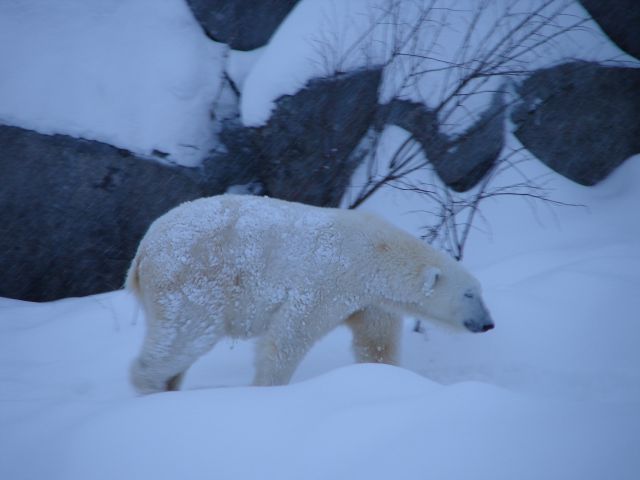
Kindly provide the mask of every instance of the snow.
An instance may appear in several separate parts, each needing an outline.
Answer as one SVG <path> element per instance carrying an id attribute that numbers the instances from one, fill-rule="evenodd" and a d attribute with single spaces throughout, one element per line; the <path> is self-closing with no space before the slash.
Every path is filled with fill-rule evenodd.
<path id="1" fill-rule="evenodd" d="M 548 179 L 555 199 L 585 206 L 548 209 L 515 200 L 483 203 L 486 224 L 470 238 L 464 264 L 481 280 L 497 329 L 482 335 L 460 334 L 429 324 L 425 336 L 413 332 L 411 319 L 404 324 L 401 368 L 378 365 L 353 365 L 348 330 L 339 327 L 311 349 L 288 387 L 248 387 L 253 375 L 253 342 L 222 341 L 191 368 L 181 391 L 138 397 L 127 379 L 130 365 L 140 348 L 144 331 L 142 313 L 128 293 L 121 291 L 42 304 L 0 299 L 0 478 L 13 480 L 174 479 L 367 479 L 410 478 L 465 479 L 635 480 L 640 472 L 640 393 L 639 250 L 640 156 L 634 156 L 596 187 L 582 187 L 554 174 L 538 161 L 521 166 L 527 175 Z M 170 153 L 170 160 L 195 165 L 199 154 L 181 144 L 198 145 L 202 153 L 212 139 L 208 109 L 217 92 L 221 57 L 229 57 L 229 74 L 244 91 L 243 114 L 248 125 L 264 122 L 278 95 L 293 93 L 324 67 L 316 63 L 306 39 L 347 7 L 355 13 L 334 24 L 347 39 L 369 20 L 356 14 L 369 1 L 325 2 L 303 0 L 262 52 L 232 53 L 204 38 L 182 0 L 117 0 L 0 2 L 0 120 L 47 133 L 62 133 L 105 141 L 149 156 L 154 149 Z M 429 218 L 415 211 L 425 208 L 420 199 L 386 188 L 362 205 L 417 235 Z M 389 128 L 383 147 L 390 151 L 404 132 Z M 357 54 L 347 68 L 364 65 Z M 506 148 L 520 147 L 512 137 Z"/>
<path id="2" fill-rule="evenodd" d="M 252 374 L 252 343 L 223 341 L 189 370 L 183 391 L 137 397 L 127 379 L 129 365 L 140 347 L 144 325 L 130 295 L 122 291 L 43 304 L 0 300 L 0 453 L 0 478 L 22 479 L 193 478 L 391 478 L 492 479 L 635 479 L 640 466 L 635 447 L 640 440 L 640 385 L 637 312 L 639 308 L 640 260 L 637 245 L 640 222 L 632 212 L 640 200 L 640 157 L 633 157 L 597 187 L 581 187 L 554 175 L 552 184 L 561 200 L 584 204 L 586 208 L 565 207 L 533 216 L 526 202 L 486 203 L 486 213 L 493 235 L 479 234 L 469 245 L 466 263 L 483 282 L 486 299 L 496 322 L 496 329 L 484 335 L 456 334 L 429 324 L 426 339 L 411 331 L 413 322 L 407 321 L 403 334 L 402 368 L 352 364 L 348 331 L 340 327 L 318 344 L 300 366 L 290 386 L 271 388 L 248 387 Z M 420 224 L 413 216 L 399 215 L 417 202 L 392 190 L 379 193 L 366 205 L 404 226 Z M 531 163 L 532 172 L 544 173 L 542 164 Z"/>
<path id="3" fill-rule="evenodd" d="M 197 165 L 213 145 L 215 139 L 210 110 L 220 94 L 222 61 L 225 47 L 208 40 L 183 0 L 92 0 L 22 0 L 18 2 L 0 2 L 0 63 L 3 73 L 0 77 L 0 123 L 18 126 L 47 134 L 57 133 L 105 142 L 149 157 L 156 151 L 168 154 L 167 160 L 184 165 Z"/>
<path id="4" fill-rule="evenodd" d="M 362 68 L 385 65 L 379 102 L 384 103 L 395 97 L 422 102 L 433 109 L 443 103 L 471 70 L 478 66 L 478 59 L 485 58 L 488 64 L 501 64 L 499 68 L 469 83 L 439 114 L 443 132 L 457 134 L 467 129 L 489 105 L 496 90 L 503 90 L 503 82 L 517 78 L 516 73 L 550 66 L 565 60 L 584 60 L 639 64 L 612 44 L 578 3 L 572 0 L 539 1 L 499 0 L 480 2 L 473 0 L 402 2 L 402 9 L 395 8 L 401 3 L 394 0 L 355 0 L 347 2 L 320 0 L 302 0 L 277 30 L 247 78 L 241 102 L 242 121 L 249 126 L 260 126 L 267 122 L 280 95 L 295 95 L 310 79 Z M 540 7 L 549 3 L 513 37 L 508 35 L 525 17 L 525 13 Z M 400 45 L 405 56 L 393 56 L 394 46 Z M 547 26 L 538 28 L 542 16 L 552 19 Z M 417 33 L 413 38 L 409 33 L 415 26 Z M 550 42 L 540 43 L 540 38 L 551 38 Z"/>
<path id="5" fill-rule="evenodd" d="M 264 47 L 263 47 L 249 51 L 242 51 L 230 50 L 229 59 L 226 69 L 227 72 L 241 93 L 243 92 L 246 79 L 250 72 L 261 56 L 264 51 Z"/>

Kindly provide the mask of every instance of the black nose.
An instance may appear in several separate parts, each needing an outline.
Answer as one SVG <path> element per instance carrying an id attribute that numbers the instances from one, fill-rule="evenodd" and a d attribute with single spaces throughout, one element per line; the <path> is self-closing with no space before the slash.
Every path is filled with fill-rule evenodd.
<path id="1" fill-rule="evenodd" d="M 481 323 L 470 320 L 464 322 L 464 326 L 471 332 L 476 333 L 486 332 L 494 328 L 494 323 Z"/>

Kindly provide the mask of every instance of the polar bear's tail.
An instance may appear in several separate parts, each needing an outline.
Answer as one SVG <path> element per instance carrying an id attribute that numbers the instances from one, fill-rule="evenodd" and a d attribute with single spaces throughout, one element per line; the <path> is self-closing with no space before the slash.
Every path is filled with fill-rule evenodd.
<path id="1" fill-rule="evenodd" d="M 140 298 L 140 289 L 138 268 L 139 264 L 140 255 L 136 253 L 136 255 L 132 262 L 127 274 L 124 286 L 127 290 L 131 291 L 136 297 Z"/>
<path id="2" fill-rule="evenodd" d="M 130 291 L 138 300 L 135 304 L 135 307 L 131 323 L 134 326 L 137 322 L 138 315 L 140 308 L 141 292 L 140 288 L 138 267 L 139 265 L 139 256 L 137 253 L 129 268 L 124 285 L 124 288 Z"/>

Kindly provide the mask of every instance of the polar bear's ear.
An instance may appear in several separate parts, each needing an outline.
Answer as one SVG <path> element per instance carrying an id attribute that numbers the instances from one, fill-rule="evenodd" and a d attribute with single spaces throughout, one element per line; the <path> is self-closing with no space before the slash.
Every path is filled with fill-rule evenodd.
<path id="1" fill-rule="evenodd" d="M 424 292 L 428 295 L 432 293 L 437 282 L 441 274 L 441 269 L 434 267 L 428 267 L 424 273 L 424 282 L 423 286 Z"/>

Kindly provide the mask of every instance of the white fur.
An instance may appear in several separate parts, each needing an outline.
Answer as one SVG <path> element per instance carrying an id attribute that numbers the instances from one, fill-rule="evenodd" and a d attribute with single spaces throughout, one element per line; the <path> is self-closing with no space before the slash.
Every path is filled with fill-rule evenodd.
<path id="1" fill-rule="evenodd" d="M 128 274 L 127 285 L 141 301 L 147 317 L 147 331 L 142 351 L 132 367 L 132 382 L 142 393 L 177 388 L 182 375 L 197 358 L 209 350 L 224 336 L 239 338 L 258 337 L 254 385 L 287 384 L 297 366 L 314 342 L 338 325 L 345 322 L 354 332 L 354 349 L 358 361 L 397 362 L 400 316 L 406 314 L 442 320 L 459 326 L 472 317 L 486 322 L 490 320 L 482 304 L 479 283 L 455 261 L 373 215 L 357 211 L 321 208 L 260 197 L 225 195 L 185 203 L 155 221 L 142 241 Z M 465 300 L 464 292 L 473 292 L 475 300 Z"/>

